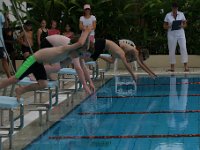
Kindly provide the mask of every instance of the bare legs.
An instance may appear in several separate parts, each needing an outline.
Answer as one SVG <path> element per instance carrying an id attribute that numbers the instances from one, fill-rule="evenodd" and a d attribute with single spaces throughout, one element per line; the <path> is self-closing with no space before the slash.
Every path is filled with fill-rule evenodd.
<path id="1" fill-rule="evenodd" d="M 173 64 L 171 64 L 171 70 L 169 71 L 174 72 L 175 68 L 175 65 Z"/>
<path id="2" fill-rule="evenodd" d="M 186 62 L 185 64 L 184 62 L 184 71 L 187 72 L 189 71 L 189 69 Z"/>
<path id="3" fill-rule="evenodd" d="M 24 59 L 26 60 L 30 55 L 30 53 L 29 52 L 25 52 L 23 55 Z"/>
<path id="4" fill-rule="evenodd" d="M 0 81 L 0 89 L 4 88 L 10 85 L 15 84 L 19 81 L 15 76 L 11 76 L 10 78 L 6 79 Z"/>
<path id="5" fill-rule="evenodd" d="M 171 67 L 168 71 L 174 72 L 175 70 L 175 64 L 171 64 Z M 187 63 L 184 63 L 184 71 L 186 72 L 190 71 L 189 70 Z"/>
<path id="6" fill-rule="evenodd" d="M 21 86 L 15 89 L 17 99 L 19 100 L 22 94 L 23 94 L 30 91 L 40 90 L 46 88 L 47 86 L 47 80 L 38 80 L 38 83 L 31 84 L 27 86 Z"/>
<path id="7" fill-rule="evenodd" d="M 8 63 L 6 58 L 2 58 L 2 66 L 8 78 L 12 77 L 11 76 Z"/>
<path id="8" fill-rule="evenodd" d="M 21 95 L 27 92 L 37 90 L 43 89 L 47 87 L 47 80 L 38 80 L 38 83 L 31 84 L 27 86 L 21 86 L 17 88 L 16 87 L 16 91 L 15 89 L 17 99 L 20 99 Z M 13 76 L 7 79 L 2 80 L 0 83 L 0 89 L 4 88 L 10 85 L 15 84 L 19 81 L 15 76 Z"/>

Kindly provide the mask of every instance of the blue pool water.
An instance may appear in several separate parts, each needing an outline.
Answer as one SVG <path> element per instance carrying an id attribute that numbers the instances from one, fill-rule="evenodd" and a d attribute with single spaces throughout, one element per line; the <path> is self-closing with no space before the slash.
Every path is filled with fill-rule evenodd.
<path id="1" fill-rule="evenodd" d="M 96 96 L 94 95 L 88 98 L 69 114 L 66 115 L 66 116 L 25 148 L 27 150 L 200 150 L 200 127 L 199 123 L 200 117 L 200 77 L 196 76 L 161 76 L 154 80 L 148 77 L 140 77 L 136 86 L 130 77 L 116 77 L 110 80 L 98 90 Z"/>

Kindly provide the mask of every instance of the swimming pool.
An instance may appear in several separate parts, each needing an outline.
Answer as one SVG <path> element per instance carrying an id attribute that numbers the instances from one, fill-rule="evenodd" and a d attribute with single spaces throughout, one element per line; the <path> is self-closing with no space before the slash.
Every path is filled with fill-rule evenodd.
<path id="1" fill-rule="evenodd" d="M 98 90 L 96 95 L 88 98 L 71 112 L 64 117 L 44 133 L 25 148 L 27 150 L 47 150 L 55 149 L 60 150 L 200 150 L 200 128 L 199 124 L 200 116 L 200 78 L 196 75 L 178 76 L 172 75 L 174 76 L 160 76 L 154 80 L 148 77 L 140 77 L 136 86 L 130 77 L 115 77 L 110 80 Z"/>

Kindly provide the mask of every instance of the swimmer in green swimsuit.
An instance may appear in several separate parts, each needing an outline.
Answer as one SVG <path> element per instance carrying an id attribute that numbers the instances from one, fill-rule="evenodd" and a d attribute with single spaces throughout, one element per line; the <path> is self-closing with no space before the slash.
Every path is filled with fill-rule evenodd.
<path id="1" fill-rule="evenodd" d="M 65 46 L 54 47 L 50 48 L 45 48 L 36 52 L 25 61 L 16 73 L 16 74 L 8 79 L 2 80 L 0 83 L 0 89 L 4 88 L 12 84 L 16 83 L 27 75 L 31 73 L 33 73 L 36 78 L 37 82 L 38 83 L 31 84 L 27 86 L 19 87 L 15 89 L 17 99 L 19 99 L 23 93 L 25 93 L 31 91 L 43 89 L 47 87 L 47 78 L 43 63 L 44 64 L 49 63 L 51 64 L 65 60 L 68 57 L 74 58 L 75 53 L 74 55 L 73 51 L 75 51 L 80 48 L 85 46 L 86 42 L 86 40 L 92 28 L 88 27 L 81 35 L 77 42 L 71 45 L 66 44 Z"/>

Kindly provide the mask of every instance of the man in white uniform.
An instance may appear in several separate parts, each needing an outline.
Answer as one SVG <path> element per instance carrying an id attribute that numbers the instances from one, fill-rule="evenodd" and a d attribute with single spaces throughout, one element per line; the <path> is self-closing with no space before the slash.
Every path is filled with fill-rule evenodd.
<path id="1" fill-rule="evenodd" d="M 187 26 L 187 22 L 183 12 L 178 11 L 178 7 L 177 3 L 173 3 L 172 6 L 172 12 L 167 13 L 164 20 L 164 26 L 163 24 L 164 29 L 168 30 L 167 34 L 168 42 L 169 56 L 171 67 L 168 71 L 174 72 L 175 68 L 176 59 L 175 52 L 177 44 L 177 41 L 180 47 L 181 61 L 184 65 L 184 71 L 189 71 L 187 64 L 188 62 L 188 55 L 186 45 L 186 41 L 184 29 Z M 180 25 L 177 26 L 179 27 L 173 28 L 172 25 L 174 21 L 180 22 Z"/>

